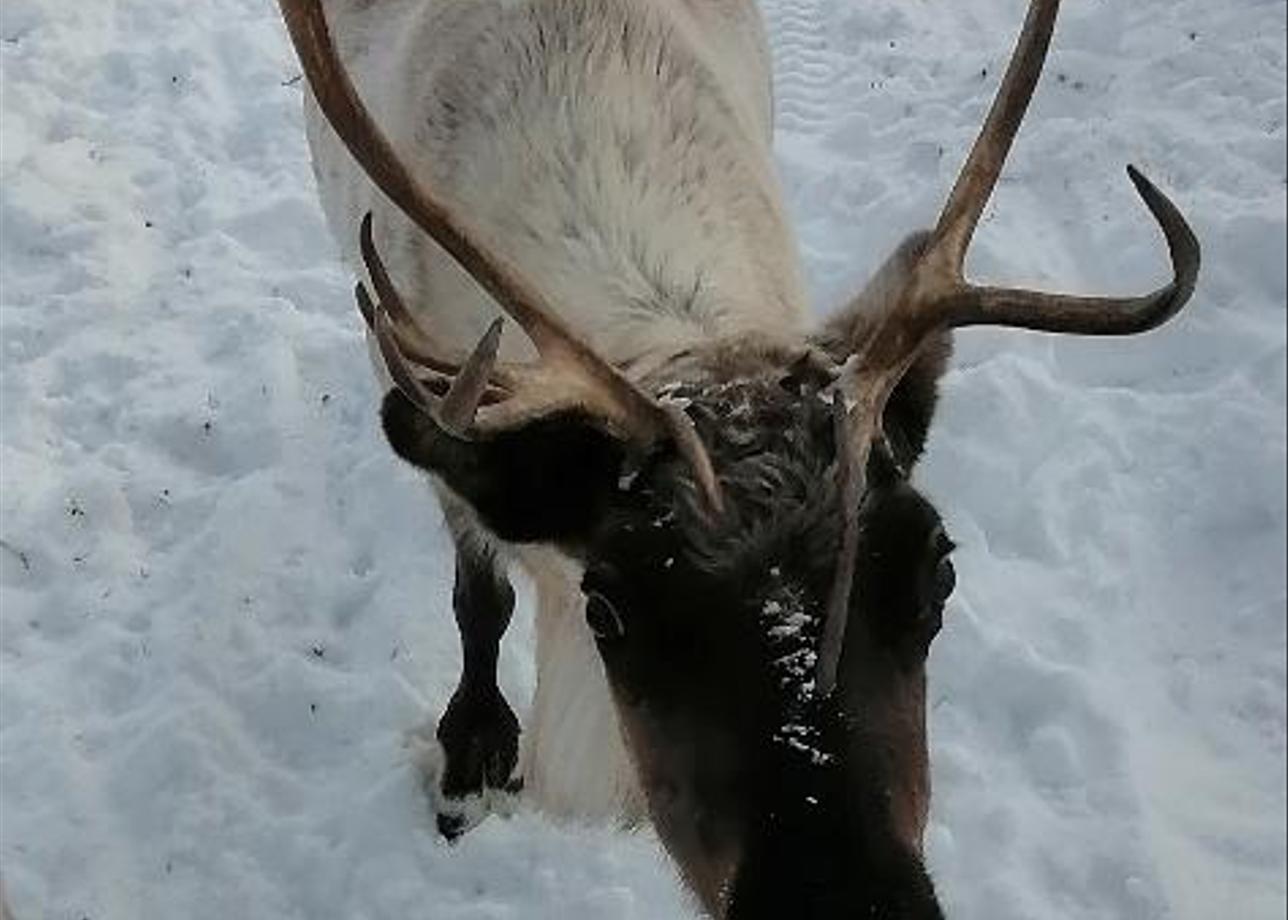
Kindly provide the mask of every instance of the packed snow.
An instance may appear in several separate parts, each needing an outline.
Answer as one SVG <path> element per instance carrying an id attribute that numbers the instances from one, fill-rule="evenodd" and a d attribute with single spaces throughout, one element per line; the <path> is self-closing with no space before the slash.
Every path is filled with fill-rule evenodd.
<path id="1" fill-rule="evenodd" d="M 487 821 L 454 847 L 438 840 L 406 747 L 407 733 L 442 709 L 458 674 L 449 544 L 429 492 L 382 444 L 361 325 L 317 204 L 301 125 L 299 72 L 269 0 L 6 0 L 0 8 L 4 140 L 0 152 L 0 254 L 3 260 L 0 474 L 0 871 L 16 920 L 674 918 L 695 914 L 652 834 L 555 825 L 529 812 Z M 1121 171 L 1136 161 L 1190 212 L 1206 248 L 1202 281 L 1191 309 L 1164 330 L 1133 340 L 1089 341 L 985 330 L 963 332 L 920 482 L 944 513 L 958 549 L 959 586 L 931 660 L 931 725 L 935 787 L 928 859 L 949 917 L 973 920 L 1282 918 L 1285 913 L 1285 6 L 1282 0 L 1068 0 L 1039 95 L 972 255 L 975 277 L 1090 292 L 1139 290 L 1165 277 L 1164 247 Z M 930 223 L 981 118 L 1024 12 L 1024 0 L 764 0 L 777 68 L 777 150 L 819 315 L 845 299 L 905 232 Z M 533 682 L 531 622 L 524 604 L 503 653 L 503 687 L 520 709 Z"/>

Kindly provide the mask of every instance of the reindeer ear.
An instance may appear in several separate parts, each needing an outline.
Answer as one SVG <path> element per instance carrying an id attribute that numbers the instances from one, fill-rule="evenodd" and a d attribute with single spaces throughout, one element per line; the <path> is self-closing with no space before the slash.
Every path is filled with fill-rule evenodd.
<path id="1" fill-rule="evenodd" d="M 952 334 L 945 330 L 927 340 L 914 362 L 891 394 L 883 412 L 883 427 L 897 462 L 906 471 L 910 471 L 922 454 L 937 404 L 939 381 L 945 371 L 952 352 Z"/>
<path id="2" fill-rule="evenodd" d="M 897 300 L 930 239 L 929 231 L 920 231 L 907 236 L 882 265 L 861 292 L 844 308 L 830 318 L 816 337 L 816 345 L 826 352 L 839 364 L 863 348 L 881 320 L 898 307 Z M 909 472 L 921 455 L 937 403 L 939 379 L 946 369 L 952 349 L 952 332 L 944 331 L 929 338 L 912 365 L 891 394 L 883 413 L 883 426 L 898 465 Z"/>
<path id="3" fill-rule="evenodd" d="M 577 411 L 540 417 L 522 427 L 493 434 L 472 442 L 451 435 L 395 388 L 386 395 L 381 411 L 385 435 L 394 452 L 411 464 L 438 477 L 476 511 L 486 526 L 502 539 L 514 542 L 552 542 L 572 549 L 582 543 L 597 523 L 616 484 L 626 455 L 624 447 Z"/>

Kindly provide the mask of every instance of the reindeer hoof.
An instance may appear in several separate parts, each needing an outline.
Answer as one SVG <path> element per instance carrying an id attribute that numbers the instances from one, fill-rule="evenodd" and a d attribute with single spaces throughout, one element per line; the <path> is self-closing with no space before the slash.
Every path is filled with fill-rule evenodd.
<path id="1" fill-rule="evenodd" d="M 448 801 L 440 799 L 435 815 L 435 823 L 439 834 L 449 843 L 453 843 L 488 817 L 489 811 L 483 797 L 475 795 L 459 800 Z"/>
<path id="2" fill-rule="evenodd" d="M 517 759 L 519 727 L 517 719 L 498 690 L 477 694 L 457 690 L 438 725 L 436 736 L 443 747 L 445 760 L 440 789 L 447 798 L 460 798 L 489 789 L 504 789 L 511 783 Z"/>
<path id="3" fill-rule="evenodd" d="M 434 811 L 438 831 L 449 842 L 454 841 L 493 813 L 507 815 L 513 811 L 513 800 L 523 789 L 523 779 L 515 775 L 518 751 L 519 724 L 498 690 L 478 696 L 458 690 L 438 724 L 434 740 L 427 737 L 427 731 L 418 732 L 415 741 L 419 751 L 418 761 L 425 788 Z"/>

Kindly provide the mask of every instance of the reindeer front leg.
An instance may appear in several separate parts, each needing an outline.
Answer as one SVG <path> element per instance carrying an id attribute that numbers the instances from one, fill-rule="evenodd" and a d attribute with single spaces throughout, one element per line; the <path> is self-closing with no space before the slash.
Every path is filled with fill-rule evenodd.
<path id="1" fill-rule="evenodd" d="M 453 605 L 463 651 L 463 668 L 459 683 L 435 731 L 444 755 L 440 770 L 426 772 L 426 781 L 435 806 L 438 831 L 452 841 L 483 819 L 490 810 L 492 792 L 514 793 L 521 787 L 521 780 L 513 776 L 517 760 L 519 723 L 498 687 L 497 666 L 501 639 L 510 622 L 514 603 L 514 592 L 495 547 L 466 509 L 444 494 L 443 503 L 457 553 Z"/>

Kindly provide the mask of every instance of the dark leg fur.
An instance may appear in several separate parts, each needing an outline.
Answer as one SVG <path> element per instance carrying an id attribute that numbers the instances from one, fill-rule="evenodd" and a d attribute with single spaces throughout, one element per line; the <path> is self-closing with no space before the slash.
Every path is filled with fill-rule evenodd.
<path id="1" fill-rule="evenodd" d="M 450 509 L 447 513 L 456 548 L 456 568 L 453 605 L 463 651 L 463 672 L 457 688 L 435 732 L 446 756 L 438 791 L 447 802 L 479 795 L 486 789 L 518 791 L 519 780 L 512 778 L 517 760 L 519 724 L 497 685 L 497 669 L 500 641 L 510 621 L 514 603 L 514 593 L 502 564 L 473 521 L 463 520 L 459 509 Z M 437 817 L 439 831 L 450 841 L 468 829 L 466 818 L 459 812 L 440 811 Z"/>

